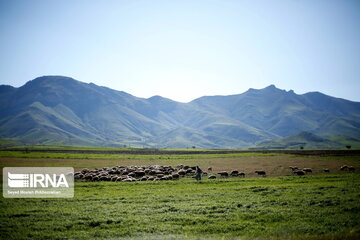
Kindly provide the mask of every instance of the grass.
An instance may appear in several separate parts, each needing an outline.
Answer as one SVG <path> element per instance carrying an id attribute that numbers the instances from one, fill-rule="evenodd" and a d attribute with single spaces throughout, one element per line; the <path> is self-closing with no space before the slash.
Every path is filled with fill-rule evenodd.
<path id="1" fill-rule="evenodd" d="M 307 240 L 318 239 L 347 240 L 360 239 L 360 174 L 356 173 L 343 173 L 338 170 L 342 164 L 351 165 L 360 168 L 360 156 L 301 156 L 281 154 L 244 153 L 240 154 L 146 155 L 82 154 L 47 153 L 0 152 L 0 167 L 38 166 L 42 167 L 71 166 L 76 169 L 123 165 L 170 165 L 174 166 L 179 164 L 198 165 L 204 169 L 211 165 L 215 171 L 238 169 L 248 174 L 246 178 L 232 178 L 211 180 L 203 179 L 200 183 L 188 177 L 177 181 L 143 182 L 124 183 L 120 182 L 75 182 L 75 198 L 68 199 L 0 199 L 0 239 L 227 239 L 276 239 L 283 240 L 302 239 Z M 292 176 L 288 166 L 312 167 L 315 173 L 302 177 Z M 258 169 L 266 170 L 269 176 L 265 178 L 255 176 L 254 171 Z M 323 174 L 322 168 L 329 168 L 332 174 Z"/>
<path id="2" fill-rule="evenodd" d="M 76 184 L 74 199 L 1 199 L 0 232 L 3 239 L 120 239 L 291 239 L 358 239 L 360 235 L 360 178 L 358 174 L 343 174 L 341 175 L 323 175 L 300 177 L 291 177 L 207 180 L 196 182 L 192 179 L 183 179 L 178 181 L 122 183 L 112 182 L 80 182 Z"/>

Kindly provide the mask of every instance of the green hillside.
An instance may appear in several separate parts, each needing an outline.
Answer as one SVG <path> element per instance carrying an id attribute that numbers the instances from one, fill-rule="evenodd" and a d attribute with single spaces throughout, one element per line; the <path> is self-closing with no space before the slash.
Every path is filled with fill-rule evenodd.
<path id="1" fill-rule="evenodd" d="M 342 149 L 346 148 L 346 145 L 340 142 L 334 141 L 320 137 L 314 134 L 307 132 L 300 132 L 290 136 L 275 140 L 271 141 L 264 142 L 260 144 L 254 148 L 263 149 Z"/>
<path id="2" fill-rule="evenodd" d="M 18 88 L 0 85 L 0 138 L 28 144 L 94 145 L 99 146 L 119 146 L 128 145 L 146 147 L 184 148 L 195 146 L 202 148 L 249 148 L 267 141 L 273 141 L 303 131 L 311 132 L 323 138 L 343 135 L 360 139 L 360 103 L 334 98 L 317 92 L 298 95 L 291 91 L 281 90 L 272 85 L 263 89 L 251 89 L 241 94 L 226 96 L 212 96 L 202 97 L 188 103 L 181 103 L 157 96 L 146 99 L 136 97 L 127 93 L 77 81 L 71 78 L 59 76 L 43 76 L 35 79 Z M 310 148 L 322 145 L 313 143 Z M 330 147 L 337 147 L 337 145 L 326 143 Z"/>

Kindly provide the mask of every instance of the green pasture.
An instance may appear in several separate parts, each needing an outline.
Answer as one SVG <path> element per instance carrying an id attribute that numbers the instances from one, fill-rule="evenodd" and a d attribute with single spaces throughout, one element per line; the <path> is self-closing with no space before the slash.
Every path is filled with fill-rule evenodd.
<path id="1" fill-rule="evenodd" d="M 116 182 L 77 182 L 75 190 L 75 197 L 70 199 L 1 199 L 0 229 L 1 239 L 199 239 L 360 239 L 360 176 L 356 174 L 342 174 L 340 175 L 322 175 L 299 177 L 254 178 L 242 179 L 238 178 L 196 181 L 190 178 L 174 181 L 122 183 Z"/>
<path id="2" fill-rule="evenodd" d="M 246 178 L 218 178 L 212 181 L 205 177 L 199 182 L 189 177 L 173 181 L 143 182 L 76 182 L 74 199 L 0 199 L 0 239 L 249 239 L 310 240 L 314 239 L 327 240 L 351 240 L 360 239 L 360 156 L 300 156 L 284 154 L 241 153 L 221 154 L 155 155 L 75 154 L 0 151 L 0 167 L 74 167 L 76 171 L 85 168 L 139 165 L 168 165 L 175 166 L 179 164 L 197 165 L 206 170 L 210 165 L 215 170 L 209 174 L 216 174 L 217 171 L 237 169 L 246 173 Z M 302 177 L 292 175 L 289 166 L 295 166 L 313 168 L 313 173 Z M 353 173 L 339 171 L 339 167 L 344 164 L 354 166 L 357 170 Z M 259 177 L 253 172 L 258 169 L 268 172 L 268 177 Z M 330 174 L 322 172 L 324 167 L 330 169 Z"/>

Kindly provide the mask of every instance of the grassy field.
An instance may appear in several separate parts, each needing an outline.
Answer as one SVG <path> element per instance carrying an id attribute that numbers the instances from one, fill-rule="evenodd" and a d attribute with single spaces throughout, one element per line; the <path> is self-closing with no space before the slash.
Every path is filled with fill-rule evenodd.
<path id="1" fill-rule="evenodd" d="M 19 152 L 11 157 L 3 153 L 0 162 L 1 167 L 32 166 L 73 166 L 76 170 L 86 167 L 90 168 L 121 165 L 175 165 L 179 164 L 198 165 L 204 168 L 212 166 L 215 171 L 237 169 L 247 172 L 247 178 L 227 178 L 211 180 L 204 179 L 200 182 L 187 178 L 175 181 L 145 182 L 77 182 L 75 188 L 75 198 L 68 199 L 0 199 L 0 239 L 7 239 L 283 239 L 360 239 L 360 177 L 358 170 L 354 173 L 344 173 L 338 171 L 339 166 L 345 164 L 360 168 L 360 156 L 300 156 L 280 154 L 256 154 L 190 155 L 122 155 L 118 156 L 80 155 L 73 156 L 55 155 L 34 156 Z M 291 176 L 289 165 L 314 168 L 314 173 L 303 177 Z M 265 178 L 253 175 L 254 169 L 266 170 L 270 175 Z M 326 166 L 332 173 L 326 174 L 321 171 Z"/>

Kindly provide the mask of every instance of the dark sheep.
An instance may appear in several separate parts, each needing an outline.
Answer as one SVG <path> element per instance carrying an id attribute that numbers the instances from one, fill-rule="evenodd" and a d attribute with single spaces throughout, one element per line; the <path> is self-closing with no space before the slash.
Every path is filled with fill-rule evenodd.
<path id="1" fill-rule="evenodd" d="M 349 166 L 348 169 L 349 172 L 354 172 L 355 171 L 355 167 L 351 166 Z"/>
<path id="2" fill-rule="evenodd" d="M 101 181 L 106 181 L 107 179 L 107 177 L 106 176 L 102 176 L 98 179 Z"/>
<path id="3" fill-rule="evenodd" d="M 307 173 L 312 173 L 312 169 L 310 168 L 303 168 L 303 171 Z"/>
<path id="4" fill-rule="evenodd" d="M 136 171 L 134 172 L 136 177 L 141 177 L 145 176 L 146 172 L 145 174 L 145 171 Z"/>
<path id="5" fill-rule="evenodd" d="M 216 179 L 216 176 L 215 175 L 211 175 L 207 178 L 210 179 Z"/>
<path id="6" fill-rule="evenodd" d="M 186 175 L 186 171 L 182 170 L 179 170 L 177 173 L 182 176 Z"/>
<path id="7" fill-rule="evenodd" d="M 293 174 L 299 175 L 297 176 L 301 176 L 305 175 L 305 171 L 301 170 L 297 170 L 293 172 L 295 173 Z"/>
<path id="8" fill-rule="evenodd" d="M 326 173 L 329 173 L 331 171 L 327 168 L 325 168 L 322 170 Z"/>
<path id="9" fill-rule="evenodd" d="M 181 176 L 179 174 L 175 173 L 173 173 L 172 176 L 173 179 L 177 179 Z"/>
<path id="10" fill-rule="evenodd" d="M 340 169 L 341 171 L 348 170 L 348 166 L 346 165 L 344 165 L 340 167 Z"/>
<path id="11" fill-rule="evenodd" d="M 234 170 L 229 174 L 232 176 L 238 176 L 239 172 L 238 170 Z"/>
<path id="12" fill-rule="evenodd" d="M 156 173 L 156 170 L 151 170 L 149 173 L 149 175 L 156 175 L 157 171 Z"/>
<path id="13" fill-rule="evenodd" d="M 243 177 L 245 177 L 245 173 L 243 172 L 239 172 L 238 176 Z"/>
<path id="14" fill-rule="evenodd" d="M 219 175 L 223 177 L 228 177 L 229 176 L 228 172 L 224 171 L 220 171 L 222 172 L 218 172 Z"/>
<path id="15" fill-rule="evenodd" d="M 266 176 L 266 172 L 262 170 L 258 170 L 254 172 L 261 176 L 265 177 Z"/>
<path id="16" fill-rule="evenodd" d="M 91 180 L 93 176 L 90 174 L 88 174 L 84 176 L 84 179 L 89 180 Z"/>

